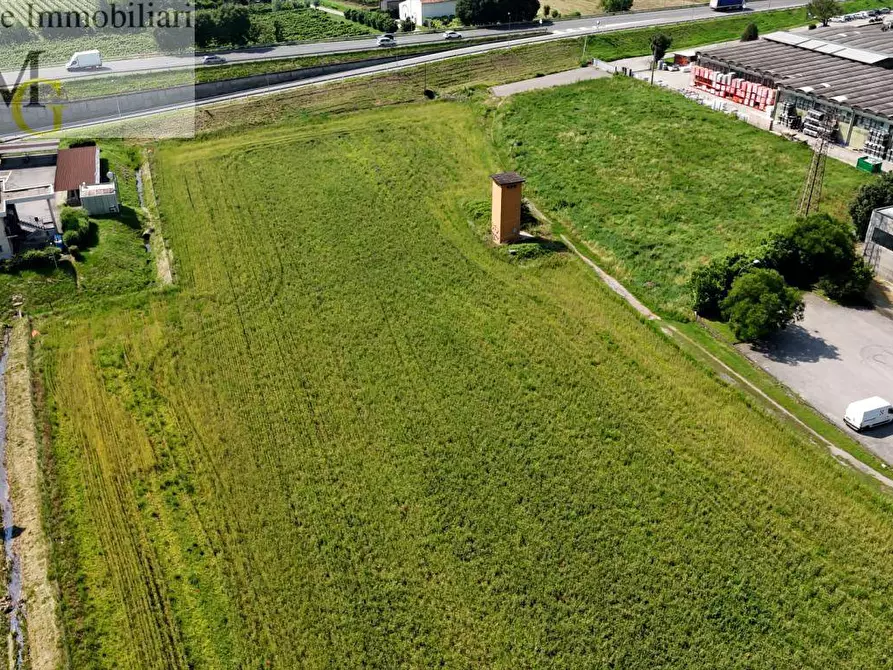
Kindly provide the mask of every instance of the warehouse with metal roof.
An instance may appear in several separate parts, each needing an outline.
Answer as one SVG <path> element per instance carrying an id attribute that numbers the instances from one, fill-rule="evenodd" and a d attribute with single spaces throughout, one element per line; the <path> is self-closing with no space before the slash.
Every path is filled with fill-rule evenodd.
<path id="1" fill-rule="evenodd" d="M 836 140 L 876 158 L 893 160 L 893 31 L 884 31 L 880 25 L 865 25 L 858 27 L 835 26 L 802 32 L 777 32 L 764 36 L 761 40 L 719 47 L 699 55 L 698 68 L 693 68 L 693 85 L 726 98 L 746 88 L 762 87 L 775 90 L 778 95 L 769 97 L 775 104 L 763 107 L 780 125 L 806 130 L 809 119 L 826 118 L 834 125 Z M 761 99 L 755 98 L 753 106 L 758 106 Z M 749 97 L 743 104 L 752 104 Z"/>

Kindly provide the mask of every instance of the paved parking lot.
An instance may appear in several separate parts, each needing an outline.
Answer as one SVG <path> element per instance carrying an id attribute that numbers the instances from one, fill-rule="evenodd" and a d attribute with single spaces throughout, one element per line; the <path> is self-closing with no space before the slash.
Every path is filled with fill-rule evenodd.
<path id="1" fill-rule="evenodd" d="M 857 435 L 844 425 L 842 418 L 847 404 L 853 401 L 877 395 L 893 402 L 893 321 L 875 310 L 844 308 L 810 294 L 804 294 L 806 307 L 803 321 L 783 331 L 765 348 L 741 347 L 744 353 L 834 422 L 856 437 L 889 464 L 893 466 L 893 424 Z"/>

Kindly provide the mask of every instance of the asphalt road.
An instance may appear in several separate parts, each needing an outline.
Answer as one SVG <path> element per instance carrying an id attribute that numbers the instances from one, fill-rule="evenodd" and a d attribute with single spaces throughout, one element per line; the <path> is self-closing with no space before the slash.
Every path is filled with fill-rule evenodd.
<path id="1" fill-rule="evenodd" d="M 540 27 L 535 25 L 522 28 L 511 26 L 463 31 L 464 39 L 499 36 L 509 34 L 521 36 L 525 33 L 545 29 L 554 35 L 572 36 L 680 22 L 715 18 L 720 15 L 706 6 L 633 13 L 557 21 Z M 230 63 L 235 63 L 313 55 L 321 55 L 377 49 L 376 37 L 359 39 L 307 43 L 270 47 L 256 47 L 220 52 Z M 63 66 L 41 68 L 39 77 L 47 79 L 65 79 L 106 74 L 124 74 L 196 67 L 201 64 L 201 57 L 167 55 L 108 61 L 98 70 L 67 72 Z M 754 12 L 803 6 L 807 4 L 806 0 L 755 0 L 749 2 L 747 12 Z M 443 41 L 441 33 L 400 35 L 396 38 L 399 46 L 421 45 Z M 18 71 L 2 73 L 6 82 L 17 80 Z"/>
<path id="2" fill-rule="evenodd" d="M 889 464 L 893 466 L 893 424 L 857 434 L 844 425 L 842 418 L 847 405 L 851 402 L 877 395 L 893 402 L 893 321 L 875 310 L 846 308 L 826 301 L 812 294 L 805 294 L 806 307 L 803 321 L 779 333 L 767 348 L 742 347 L 747 356 L 799 395 L 833 422 L 857 439 Z"/>

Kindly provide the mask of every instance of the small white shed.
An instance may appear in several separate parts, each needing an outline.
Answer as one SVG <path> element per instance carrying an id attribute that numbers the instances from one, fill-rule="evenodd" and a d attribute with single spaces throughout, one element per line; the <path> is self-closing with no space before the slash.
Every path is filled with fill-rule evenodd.
<path id="1" fill-rule="evenodd" d="M 111 182 L 92 185 L 82 184 L 79 190 L 79 196 L 82 207 L 92 216 L 101 216 L 120 212 L 116 180 Z"/>

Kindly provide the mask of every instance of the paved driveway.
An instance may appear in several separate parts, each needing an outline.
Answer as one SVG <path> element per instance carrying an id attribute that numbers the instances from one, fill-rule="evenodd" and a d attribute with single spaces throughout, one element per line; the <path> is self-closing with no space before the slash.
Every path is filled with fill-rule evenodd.
<path id="1" fill-rule="evenodd" d="M 779 333 L 767 347 L 759 349 L 746 346 L 740 347 L 745 354 L 837 424 L 853 435 L 888 463 L 893 465 L 893 424 L 857 435 L 844 425 L 842 418 L 846 407 L 852 401 L 877 395 L 893 402 L 893 321 L 876 311 L 841 307 L 810 294 L 804 294 L 806 307 L 803 321 Z"/>

